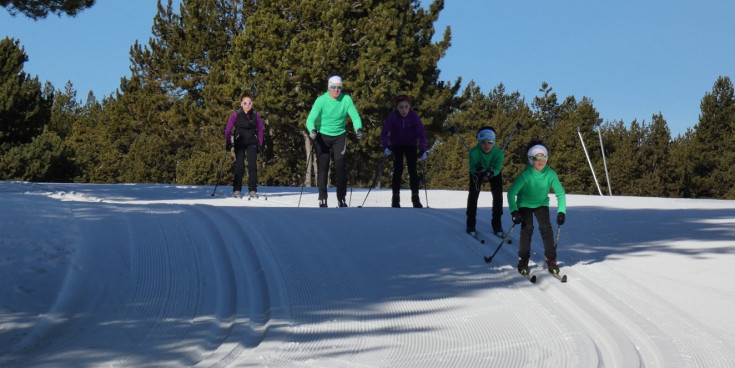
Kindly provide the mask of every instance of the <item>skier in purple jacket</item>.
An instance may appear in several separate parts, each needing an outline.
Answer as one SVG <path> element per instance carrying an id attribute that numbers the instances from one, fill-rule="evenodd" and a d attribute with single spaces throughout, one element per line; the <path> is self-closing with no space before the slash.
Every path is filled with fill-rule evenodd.
<path id="1" fill-rule="evenodd" d="M 392 181 L 392 207 L 400 207 L 400 190 L 403 171 L 403 158 L 405 154 L 408 169 L 412 203 L 414 208 L 423 208 L 418 196 L 419 180 L 417 172 L 417 158 L 426 159 L 426 137 L 424 127 L 419 116 L 411 107 L 410 97 L 406 95 L 401 95 L 396 98 L 396 108 L 388 117 L 384 123 L 381 133 L 381 142 L 386 156 L 393 155 L 394 167 Z"/>
<path id="2" fill-rule="evenodd" d="M 240 106 L 233 113 L 229 119 L 225 132 L 226 146 L 227 151 L 233 152 L 235 157 L 233 189 L 233 196 L 240 198 L 245 167 L 245 157 L 247 152 L 248 166 L 248 193 L 250 198 L 257 198 L 257 155 L 263 144 L 263 124 L 260 116 L 253 108 L 253 97 L 249 94 L 243 94 L 240 99 Z"/>

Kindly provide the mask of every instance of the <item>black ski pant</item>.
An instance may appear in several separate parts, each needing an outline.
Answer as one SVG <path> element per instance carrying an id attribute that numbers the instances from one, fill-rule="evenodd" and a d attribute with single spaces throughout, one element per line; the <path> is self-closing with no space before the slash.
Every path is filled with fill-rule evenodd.
<path id="1" fill-rule="evenodd" d="M 336 136 L 330 136 L 322 134 L 318 135 L 315 141 L 316 147 L 318 176 L 317 174 L 317 184 L 319 192 L 319 200 L 327 199 L 327 186 L 329 173 L 330 159 L 330 153 L 334 158 L 334 165 L 336 177 L 337 196 L 338 200 L 345 200 L 346 196 L 346 187 L 347 177 L 345 153 L 346 153 L 346 133 Z"/>
<path id="2" fill-rule="evenodd" d="M 518 257 L 525 259 L 530 258 L 530 251 L 532 234 L 534 229 L 533 218 L 535 214 L 544 247 L 545 258 L 556 260 L 557 256 L 553 238 L 553 231 L 550 219 L 549 206 L 543 206 L 536 208 L 520 207 L 519 212 L 522 218 L 520 236 Z"/>
<path id="3" fill-rule="evenodd" d="M 257 136 L 254 141 L 251 139 L 236 139 L 234 145 L 235 154 L 234 173 L 233 191 L 242 191 L 242 186 L 245 168 L 245 157 L 247 151 L 248 185 L 248 191 L 257 191 L 257 163 L 258 145 Z"/>
<path id="4" fill-rule="evenodd" d="M 417 146 L 392 146 L 393 164 L 394 162 L 392 181 L 392 192 L 394 196 L 399 196 L 401 185 L 404 166 L 403 161 L 405 155 L 406 165 L 408 169 L 409 179 L 409 184 L 412 195 L 417 195 L 419 188 L 419 180 L 417 170 L 417 156 L 418 150 Z"/>
<path id="5" fill-rule="evenodd" d="M 502 172 L 489 179 L 491 192 L 493 197 L 492 206 L 492 218 L 491 223 L 494 231 L 497 230 L 502 230 L 502 225 L 501 220 L 503 212 L 503 203 Z M 475 228 L 476 224 L 476 219 L 478 200 L 481 189 L 482 183 L 476 183 L 472 174 L 470 175 L 469 182 L 469 190 L 467 202 L 467 211 L 466 209 L 467 221 L 466 223 L 468 228 Z"/>

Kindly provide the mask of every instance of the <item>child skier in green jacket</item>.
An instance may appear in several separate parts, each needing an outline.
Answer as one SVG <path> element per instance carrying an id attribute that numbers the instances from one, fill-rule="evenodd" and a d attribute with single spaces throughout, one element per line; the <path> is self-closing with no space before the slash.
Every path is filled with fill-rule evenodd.
<path id="1" fill-rule="evenodd" d="M 493 228 L 493 232 L 497 235 L 502 236 L 503 232 L 501 221 L 503 203 L 502 190 L 502 167 L 504 159 L 504 154 L 502 150 L 496 146 L 496 133 L 494 128 L 487 126 L 480 128 L 477 134 L 478 144 L 469 151 L 469 187 L 466 214 L 466 232 L 474 235 L 476 232 L 476 220 L 478 200 L 483 181 L 487 178 L 490 183 L 490 187 L 493 198 L 492 209 L 492 218 L 491 223 Z"/>
<path id="2" fill-rule="evenodd" d="M 533 229 L 533 216 L 535 215 L 543 242 L 546 261 L 549 272 L 558 274 L 559 270 L 556 260 L 557 256 L 550 219 L 549 206 L 549 193 L 552 188 L 558 200 L 557 224 L 562 225 L 565 221 L 566 203 L 564 190 L 555 171 L 547 165 L 549 156 L 547 147 L 541 141 L 533 141 L 528 145 L 527 154 L 529 163 L 512 184 L 507 194 L 509 208 L 514 224 L 521 224 L 518 271 L 523 274 L 529 274 L 528 265 L 530 254 L 530 246 Z"/>

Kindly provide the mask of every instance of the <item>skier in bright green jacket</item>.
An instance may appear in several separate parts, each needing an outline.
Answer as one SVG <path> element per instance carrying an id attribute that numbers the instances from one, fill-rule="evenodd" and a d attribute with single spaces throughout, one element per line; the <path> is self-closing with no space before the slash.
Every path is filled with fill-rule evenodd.
<path id="1" fill-rule="evenodd" d="M 361 119 L 350 96 L 342 93 L 342 78 L 336 75 L 328 78 L 328 91 L 317 98 L 307 118 L 306 125 L 310 138 L 314 141 L 316 152 L 318 173 L 317 178 L 317 184 L 319 191 L 319 207 L 327 207 L 327 187 L 330 158 L 330 152 L 334 157 L 334 163 L 336 174 L 337 198 L 339 207 L 347 207 L 346 199 L 346 184 L 347 178 L 345 154 L 346 150 L 346 119 L 349 114 L 358 140 L 362 139 L 363 133 Z"/>
<path id="2" fill-rule="evenodd" d="M 550 219 L 549 208 L 549 197 L 550 189 L 554 191 L 558 202 L 557 217 L 557 224 L 562 225 L 565 221 L 566 203 L 564 190 L 555 171 L 547 165 L 549 156 L 547 147 L 541 141 L 532 141 L 529 145 L 527 152 L 529 163 L 512 184 L 507 194 L 509 208 L 514 224 L 521 224 L 518 271 L 524 274 L 528 274 L 528 264 L 530 256 L 530 246 L 533 229 L 533 216 L 535 215 L 543 242 L 547 266 L 550 272 L 558 274 L 559 270 L 556 260 L 557 256 Z"/>

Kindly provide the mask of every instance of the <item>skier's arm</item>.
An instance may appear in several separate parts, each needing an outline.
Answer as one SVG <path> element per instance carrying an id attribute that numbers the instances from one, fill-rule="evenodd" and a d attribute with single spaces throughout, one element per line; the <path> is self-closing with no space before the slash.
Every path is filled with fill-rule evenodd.
<path id="1" fill-rule="evenodd" d="M 310 132 L 316 129 L 315 125 L 317 120 L 319 120 L 321 113 L 322 106 L 320 97 L 315 100 L 315 101 L 313 106 L 307 118 L 306 125 L 307 131 Z"/>
<path id="2" fill-rule="evenodd" d="M 347 107 L 347 112 L 350 117 L 351 118 L 354 130 L 357 131 L 362 128 L 362 124 L 361 119 L 352 99 L 350 97 L 349 102 L 349 103 Z"/>
<path id="3" fill-rule="evenodd" d="M 263 129 L 263 125 L 261 117 L 258 113 L 256 113 L 256 117 L 258 132 L 258 145 L 261 146 L 263 145 L 263 134 L 264 136 Z"/>
<path id="4" fill-rule="evenodd" d="M 231 144 L 231 133 L 235 123 L 237 117 L 237 113 L 233 112 L 228 121 L 225 132 L 226 145 Z"/>
<path id="5" fill-rule="evenodd" d="M 414 111 L 415 116 L 416 114 L 417 123 L 416 128 L 416 132 L 419 142 L 419 148 L 420 152 L 426 152 L 427 150 L 427 145 L 426 138 L 425 129 L 421 120 L 417 113 Z"/>
<path id="6" fill-rule="evenodd" d="M 476 149 L 471 149 L 469 152 L 469 171 L 470 175 L 474 175 L 477 170 L 478 163 L 480 162 L 480 158 L 477 153 Z"/>
<path id="7" fill-rule="evenodd" d="M 551 187 L 555 194 L 557 199 L 558 205 L 558 212 L 565 213 L 566 211 L 566 205 L 565 192 L 557 176 L 555 175 L 551 183 Z"/>
<path id="8" fill-rule="evenodd" d="M 383 125 L 380 136 L 381 142 L 382 145 L 384 149 L 389 148 L 390 144 L 389 143 L 388 138 L 390 131 L 390 126 L 391 118 L 391 114 L 386 120 Z"/>
<path id="9" fill-rule="evenodd" d="M 492 165 L 492 174 L 493 176 L 497 175 L 502 171 L 502 167 L 504 159 L 504 155 L 503 151 L 498 149 L 498 154 L 495 155 Z"/>
<path id="10" fill-rule="evenodd" d="M 512 184 L 507 193 L 507 199 L 509 210 L 511 213 L 518 210 L 517 200 L 517 196 L 524 184 L 521 174 Z"/>

